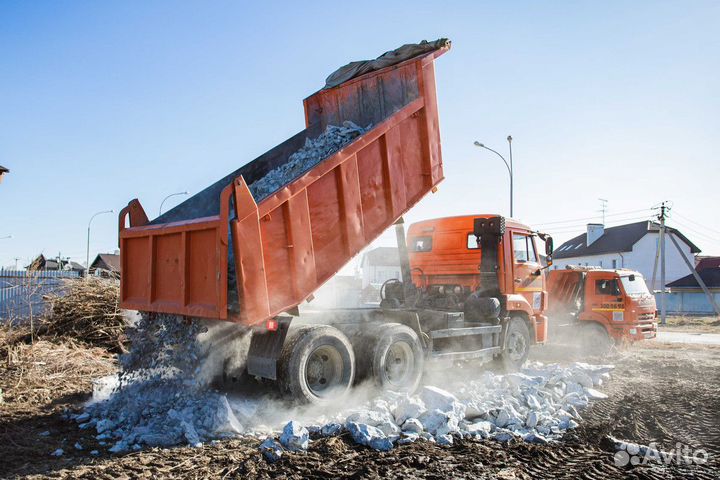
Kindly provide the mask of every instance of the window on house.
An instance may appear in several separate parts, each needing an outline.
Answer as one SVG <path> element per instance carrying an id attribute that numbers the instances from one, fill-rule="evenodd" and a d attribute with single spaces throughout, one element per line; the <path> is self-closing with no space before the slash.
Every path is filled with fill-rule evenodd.
<path id="1" fill-rule="evenodd" d="M 617 261 L 618 260 L 614 259 L 612 261 L 612 268 L 615 269 L 617 268 Z"/>

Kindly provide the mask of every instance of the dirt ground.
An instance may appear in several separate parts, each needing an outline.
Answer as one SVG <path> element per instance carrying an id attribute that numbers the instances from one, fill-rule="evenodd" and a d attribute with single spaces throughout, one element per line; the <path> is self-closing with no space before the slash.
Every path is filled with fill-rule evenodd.
<path id="1" fill-rule="evenodd" d="M 4 403 L 0 405 L 0 478 L 403 478 L 591 478 L 718 478 L 720 474 L 720 346 L 663 344 L 645 342 L 601 359 L 587 359 L 592 363 L 614 363 L 617 367 L 610 382 L 602 388 L 610 398 L 597 402 L 584 412 L 579 428 L 565 436 L 562 442 L 546 445 L 533 445 L 520 442 L 505 444 L 492 441 L 458 441 L 450 448 L 424 442 L 399 447 L 386 454 L 355 445 L 345 436 L 314 441 L 307 453 L 286 454 L 278 463 L 270 464 L 257 451 L 258 441 L 242 439 L 222 441 L 199 448 L 156 449 L 116 456 L 105 453 L 94 437 L 63 417 L 65 409 L 74 409 L 91 392 L 91 377 L 112 370 L 113 363 L 102 351 L 63 346 L 56 355 L 69 358 L 60 367 L 48 358 L 48 345 L 44 345 L 25 361 L 0 364 L 0 386 L 4 394 Z M 646 445 L 654 441 L 660 450 L 675 450 L 677 442 L 708 452 L 709 461 L 702 465 L 653 464 L 619 467 L 614 462 L 615 451 L 606 435 Z M 537 348 L 532 356 L 542 361 L 557 361 L 566 350 L 558 346 Z M 66 452 L 59 458 L 50 455 L 60 447 Z M 97 457 L 88 453 L 96 448 L 101 452 Z M 73 448 L 77 441 L 84 450 Z"/>

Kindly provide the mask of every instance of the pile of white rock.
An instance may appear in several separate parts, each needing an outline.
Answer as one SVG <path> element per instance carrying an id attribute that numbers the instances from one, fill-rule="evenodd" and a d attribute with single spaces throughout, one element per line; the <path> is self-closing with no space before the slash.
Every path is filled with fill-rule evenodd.
<path id="1" fill-rule="evenodd" d="M 261 446 L 261 450 L 270 461 L 279 459 L 284 449 L 295 451 L 307 448 L 309 432 L 330 437 L 347 431 L 355 442 L 384 452 L 396 446 L 422 440 L 451 446 L 455 438 L 492 439 L 505 442 L 515 438 L 534 443 L 547 443 L 558 439 L 567 431 L 576 427 L 581 419 L 580 412 L 593 400 L 603 399 L 608 397 L 596 389 L 608 378 L 613 366 L 607 365 L 596 366 L 580 363 L 565 367 L 535 363 L 519 373 L 499 375 L 484 371 L 479 378 L 456 383 L 449 387 L 453 392 L 433 386 L 424 386 L 414 395 L 408 396 L 389 392 L 351 412 L 342 412 L 322 425 L 313 425 L 303 428 L 295 420 L 287 424 L 279 441 L 269 437 Z"/>
<path id="2" fill-rule="evenodd" d="M 309 169 L 335 153 L 361 135 L 368 131 L 372 127 L 363 128 L 350 121 L 345 121 L 342 126 L 328 125 L 325 131 L 315 139 L 307 138 L 305 144 L 301 149 L 290 155 L 288 161 L 277 168 L 269 172 L 263 177 L 249 186 L 251 193 L 258 202 L 296 178 Z"/>
<path id="3" fill-rule="evenodd" d="M 200 322 L 186 323 L 173 316 L 159 315 L 152 319 L 145 317 L 131 330 L 132 349 L 130 353 L 121 357 L 122 369 L 117 377 L 106 379 L 100 393 L 95 396 L 96 401 L 87 405 L 84 412 L 72 416 L 81 429 L 93 429 L 100 444 L 115 453 L 138 450 L 146 446 L 169 446 L 181 444 L 198 445 L 207 440 L 240 434 L 243 429 L 233 412 L 226 395 L 211 389 L 203 379 L 201 359 L 206 355 L 197 337 L 206 330 Z"/>

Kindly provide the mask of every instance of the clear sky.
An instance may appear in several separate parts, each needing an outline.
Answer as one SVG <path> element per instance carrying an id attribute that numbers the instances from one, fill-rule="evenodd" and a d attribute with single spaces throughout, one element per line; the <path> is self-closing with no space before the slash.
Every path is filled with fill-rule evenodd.
<path id="1" fill-rule="evenodd" d="M 720 1 L 588 2 L 285 2 L 139 2 L 3 1 L 0 5 L 0 164 L 12 170 L 0 187 L 0 237 L 14 235 L 0 242 L 0 265 L 24 264 L 40 252 L 84 262 L 88 219 L 96 211 L 121 208 L 137 196 L 152 218 L 166 194 L 187 190 L 193 194 L 304 128 L 301 100 L 321 87 L 327 74 L 349 61 L 371 58 L 405 43 L 448 36 L 454 48 L 437 61 L 436 70 L 446 179 L 437 192 L 408 214 L 407 221 L 436 216 L 486 212 L 508 213 L 508 174 L 500 159 L 472 145 L 476 139 L 506 154 L 508 133 L 514 137 L 516 217 L 552 232 L 561 241 L 583 231 L 585 222 L 599 219 L 600 198 L 608 199 L 608 225 L 649 218 L 652 206 L 665 199 L 675 202 L 671 225 L 677 226 L 707 254 L 720 254 L 720 158 Z M 117 248 L 117 216 L 101 215 L 93 221 L 91 256 Z"/>

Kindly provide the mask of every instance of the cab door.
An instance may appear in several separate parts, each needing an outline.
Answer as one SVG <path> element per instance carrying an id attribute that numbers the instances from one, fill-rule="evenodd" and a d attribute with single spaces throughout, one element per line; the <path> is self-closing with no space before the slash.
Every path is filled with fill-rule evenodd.
<path id="1" fill-rule="evenodd" d="M 608 323 L 624 321 L 624 299 L 620 287 L 619 279 L 612 273 L 597 272 L 588 276 L 586 287 L 586 304 L 592 312 L 595 319 L 598 320 L 602 319 Z"/>
<path id="2" fill-rule="evenodd" d="M 512 231 L 513 260 L 513 278 L 514 292 L 523 295 L 536 312 L 542 310 L 543 276 L 537 274 L 541 267 L 533 236 L 523 232 L 518 232 Z"/>

